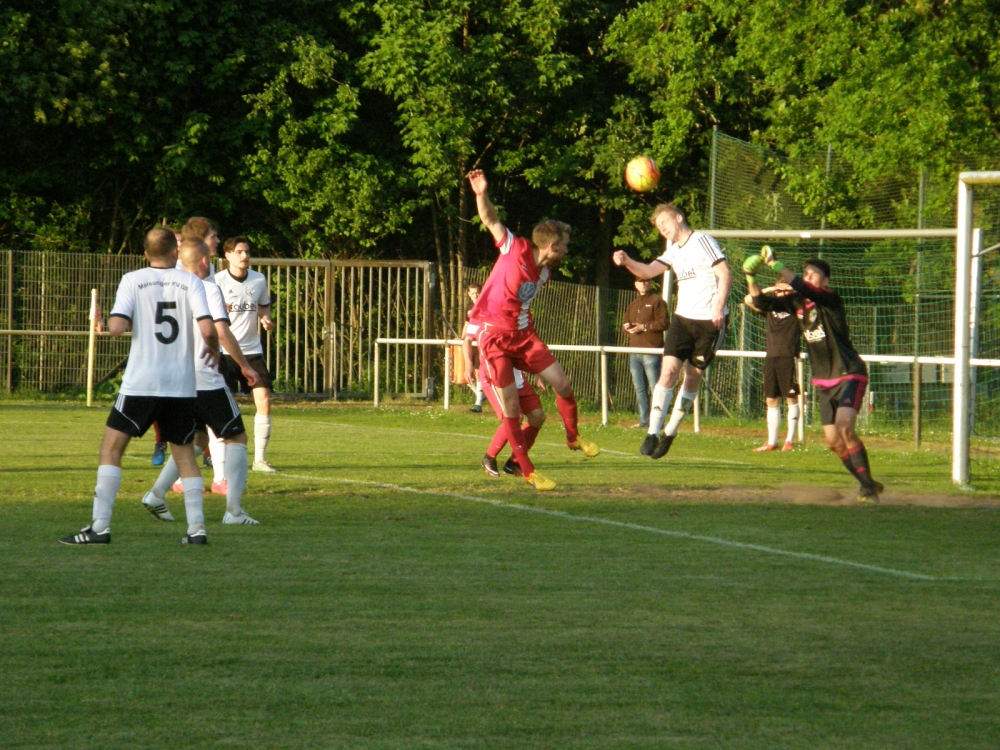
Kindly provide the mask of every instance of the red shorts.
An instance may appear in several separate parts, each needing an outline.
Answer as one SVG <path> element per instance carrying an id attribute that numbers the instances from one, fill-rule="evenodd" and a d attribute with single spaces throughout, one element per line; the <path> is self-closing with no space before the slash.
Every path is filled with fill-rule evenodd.
<path id="1" fill-rule="evenodd" d="M 514 382 L 513 370 L 517 369 L 527 374 L 538 374 L 558 361 L 533 330 L 529 329 L 514 331 L 499 330 L 487 324 L 482 327 L 478 339 L 481 362 L 481 370 L 485 371 L 487 383 L 503 388 Z"/>
<path id="2" fill-rule="evenodd" d="M 526 415 L 533 411 L 542 409 L 540 398 L 527 377 L 524 377 L 522 387 L 518 391 L 521 414 Z M 501 405 L 499 389 L 486 383 L 483 387 L 484 393 L 498 418 L 502 420 L 503 410 Z M 481 381 L 485 383 L 485 367 L 481 366 L 479 372 Z"/>

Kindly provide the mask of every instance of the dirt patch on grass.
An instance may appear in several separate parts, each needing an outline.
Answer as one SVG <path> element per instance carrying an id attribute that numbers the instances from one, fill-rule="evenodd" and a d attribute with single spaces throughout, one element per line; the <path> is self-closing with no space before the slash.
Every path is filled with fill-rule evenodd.
<path id="1" fill-rule="evenodd" d="M 631 497 L 639 500 L 729 504 L 736 503 L 780 503 L 802 505 L 845 506 L 859 505 L 856 498 L 856 492 L 848 488 L 836 488 L 798 483 L 787 483 L 774 488 L 751 489 L 744 486 L 723 486 L 692 488 L 646 485 L 609 488 L 607 494 L 617 497 Z M 1000 508 L 1000 498 L 939 494 L 918 494 L 893 491 L 889 488 L 882 496 L 879 505 L 945 508 Z"/>

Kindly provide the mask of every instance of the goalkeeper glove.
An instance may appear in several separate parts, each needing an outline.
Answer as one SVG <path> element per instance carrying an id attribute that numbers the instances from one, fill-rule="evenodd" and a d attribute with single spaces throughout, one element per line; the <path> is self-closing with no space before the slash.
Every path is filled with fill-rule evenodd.
<path id="1" fill-rule="evenodd" d="M 779 272 L 784 269 L 784 265 L 781 261 L 777 260 L 773 251 L 768 245 L 764 245 L 761 249 L 760 256 L 765 264 L 775 272 Z"/>
<path id="2" fill-rule="evenodd" d="M 748 284 L 755 283 L 754 275 L 764 262 L 763 258 L 756 255 L 752 255 L 745 260 L 742 267 L 743 272 L 746 276 Z"/>

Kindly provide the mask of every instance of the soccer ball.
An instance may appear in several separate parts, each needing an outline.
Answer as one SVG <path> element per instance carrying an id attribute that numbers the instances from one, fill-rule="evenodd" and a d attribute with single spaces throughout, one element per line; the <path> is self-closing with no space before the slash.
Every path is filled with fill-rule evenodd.
<path id="1" fill-rule="evenodd" d="M 650 192 L 655 189 L 659 182 L 660 172 L 652 158 L 643 156 L 632 159 L 628 164 L 625 171 L 625 179 L 629 186 L 636 192 Z"/>

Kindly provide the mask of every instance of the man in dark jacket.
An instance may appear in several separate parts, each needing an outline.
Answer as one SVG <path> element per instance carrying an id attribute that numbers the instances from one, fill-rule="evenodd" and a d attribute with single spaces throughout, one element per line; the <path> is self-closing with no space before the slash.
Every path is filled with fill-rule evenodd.
<path id="1" fill-rule="evenodd" d="M 651 292 L 651 282 L 647 279 L 637 279 L 634 285 L 640 295 L 631 303 L 625 314 L 623 329 L 629 334 L 629 346 L 639 348 L 654 348 L 663 350 L 663 332 L 667 327 L 667 311 L 665 302 L 660 296 Z M 650 407 L 649 393 L 659 378 L 662 354 L 630 354 L 630 369 L 635 388 L 640 420 L 637 427 L 648 428 Z"/>

